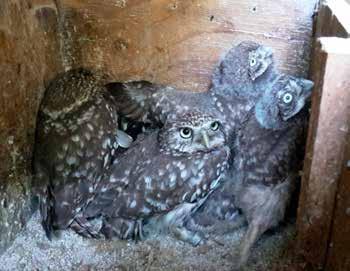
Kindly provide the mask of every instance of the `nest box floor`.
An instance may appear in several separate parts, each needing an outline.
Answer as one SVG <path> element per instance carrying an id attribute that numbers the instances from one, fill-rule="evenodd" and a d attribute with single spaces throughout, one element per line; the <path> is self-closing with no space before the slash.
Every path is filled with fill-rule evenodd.
<path id="1" fill-rule="evenodd" d="M 245 229 L 244 227 L 231 234 L 223 236 L 213 236 L 216 241 L 197 247 L 192 246 L 167 236 L 163 236 L 137 243 L 117 240 L 112 241 L 88 239 L 83 238 L 72 231 L 64 231 L 59 239 L 49 241 L 46 237 L 40 224 L 39 214 L 35 213 L 25 229 L 16 239 L 12 245 L 0 258 L 0 270 L 76 270 L 80 271 L 105 270 L 189 270 L 231 270 L 235 265 L 235 259 L 234 255 L 237 250 Z M 287 267 L 291 264 L 291 258 L 287 256 L 295 236 L 295 227 L 291 224 L 287 224 L 270 233 L 265 234 L 263 238 L 257 243 L 252 252 L 252 256 L 248 265 L 244 270 L 294 270 Z"/>

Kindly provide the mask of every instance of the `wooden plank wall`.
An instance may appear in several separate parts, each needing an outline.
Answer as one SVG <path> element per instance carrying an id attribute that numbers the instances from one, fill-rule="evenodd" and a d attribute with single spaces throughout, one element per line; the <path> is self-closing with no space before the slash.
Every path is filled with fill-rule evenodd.
<path id="1" fill-rule="evenodd" d="M 298 214 L 298 251 L 313 268 L 319 270 L 350 270 L 350 240 L 349 236 L 350 222 L 349 217 L 350 213 L 349 191 L 350 187 L 349 170 L 349 154 L 347 150 L 350 136 L 350 38 L 337 38 L 338 37 L 348 37 L 350 33 L 346 32 L 350 25 L 343 25 L 331 6 L 323 5 L 320 10 L 316 32 L 317 36 L 333 36 L 337 37 L 319 38 L 314 51 L 311 68 L 311 77 L 315 84 L 312 102 L 312 108 L 302 184 Z M 347 10 L 350 14 L 350 6 L 345 1 L 342 11 Z"/>
<path id="2" fill-rule="evenodd" d="M 31 215 L 30 201 L 31 171 L 31 163 L 37 113 L 40 101 L 45 89 L 45 83 L 56 73 L 61 70 L 58 41 L 57 37 L 56 8 L 52 1 L 46 0 L 25 1 L 21 0 L 0 0 L 0 7 L 0 145 L 0 254 L 9 244 Z"/>
<path id="3" fill-rule="evenodd" d="M 114 80 L 130 80 L 145 79 L 195 91 L 206 90 L 215 64 L 221 56 L 234 44 L 244 39 L 257 40 L 274 48 L 278 67 L 285 71 L 295 75 L 307 76 L 312 32 L 312 17 L 316 0 L 265 1 L 261 0 L 158 0 L 149 1 L 139 0 L 85 0 L 60 0 L 59 5 L 60 16 L 65 35 L 66 66 L 91 66 L 100 68 L 110 74 Z"/>
<path id="4" fill-rule="evenodd" d="M 350 270 L 350 197 L 349 198 L 350 192 L 350 135 L 348 132 L 347 143 L 346 141 L 344 160 L 343 158 L 341 175 L 339 180 L 338 189 L 338 193 L 336 198 L 336 202 L 333 222 L 328 255 L 326 263 L 326 270 Z M 350 85 L 348 85 L 346 90 L 350 91 Z M 350 123 L 348 123 L 348 127 L 350 127 Z"/>

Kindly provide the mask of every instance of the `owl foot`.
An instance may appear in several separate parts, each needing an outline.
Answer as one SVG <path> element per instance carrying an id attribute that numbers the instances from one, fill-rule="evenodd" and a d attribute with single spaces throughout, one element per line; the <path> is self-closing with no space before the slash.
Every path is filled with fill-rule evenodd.
<path id="1" fill-rule="evenodd" d="M 236 215 L 234 220 L 228 220 L 230 221 L 217 219 L 213 217 L 210 217 L 210 223 L 207 224 L 208 226 L 203 225 L 202 221 L 197 222 L 195 219 L 191 218 L 186 225 L 190 230 L 199 231 L 209 235 L 224 235 L 228 233 L 232 232 L 243 226 L 246 222 L 246 221 L 243 215 Z"/>
<path id="2" fill-rule="evenodd" d="M 172 232 L 176 238 L 177 238 L 182 241 L 189 243 L 194 246 L 202 245 L 206 243 L 206 239 L 204 235 L 200 232 L 195 232 L 191 231 L 184 227 L 174 227 L 172 230 Z"/>
<path id="3" fill-rule="evenodd" d="M 143 229 L 143 225 L 142 220 L 138 220 L 135 222 L 134 231 L 134 239 L 137 241 L 142 241 L 146 239 Z"/>
<path id="4" fill-rule="evenodd" d="M 261 228 L 259 224 L 251 223 L 249 226 L 247 231 L 240 246 L 238 258 L 238 268 L 241 268 L 246 265 L 250 255 L 250 251 L 252 247 L 256 241 L 262 233 L 262 232 Z"/>
<path id="5" fill-rule="evenodd" d="M 140 241 L 145 239 L 142 226 L 143 226 L 141 220 L 137 220 L 137 221 L 131 219 L 117 218 L 105 218 L 103 222 L 102 228 L 101 231 L 104 236 L 108 239 L 112 239 L 116 237 L 123 240 L 131 239 L 140 240 Z"/>
<path id="6" fill-rule="evenodd" d="M 75 232 L 84 237 L 89 238 L 94 238 L 98 239 L 101 238 L 101 234 L 99 232 L 86 218 L 82 217 L 76 217 L 70 225 L 70 229 L 71 227 Z"/>

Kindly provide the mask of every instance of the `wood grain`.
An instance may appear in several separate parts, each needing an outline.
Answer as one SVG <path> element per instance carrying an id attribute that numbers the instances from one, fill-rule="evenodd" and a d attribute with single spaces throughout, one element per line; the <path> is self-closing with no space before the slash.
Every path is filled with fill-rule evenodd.
<path id="1" fill-rule="evenodd" d="M 306 260 L 316 268 L 323 268 L 326 260 L 332 226 L 338 186 L 340 181 L 341 170 L 343 163 L 344 151 L 349 134 L 350 102 L 350 94 L 349 90 L 350 82 L 348 75 L 350 71 L 350 52 L 349 48 L 350 42 L 337 38 L 321 38 L 318 43 L 314 55 L 311 69 L 312 79 L 315 83 L 312 104 L 312 109 L 304 168 L 298 215 L 298 252 L 304 256 Z M 342 52 L 346 47 L 348 54 Z M 345 41 L 345 46 L 340 44 Z M 343 49 L 338 53 L 339 48 Z"/>
<path id="2" fill-rule="evenodd" d="M 350 270 L 350 259 L 349 255 L 350 251 L 350 181 L 350 134 L 348 130 L 346 149 L 342 165 L 343 165 L 338 187 L 338 194 L 336 200 L 336 208 L 334 213 L 334 217 L 332 230 L 327 261 L 326 266 L 326 270 L 335 271 Z M 347 126 L 350 127 L 350 122 Z M 350 87 L 348 85 L 348 90 Z"/>
<path id="3" fill-rule="evenodd" d="M 31 213 L 31 163 L 35 131 L 36 117 L 40 101 L 45 89 L 45 83 L 56 73 L 61 69 L 60 60 L 56 23 L 57 19 L 55 6 L 52 1 L 32 1 L 13 0 L 9 1 L 0 1 L 0 83 L 1 87 L 0 96 L 0 253 L 9 245 L 11 241 L 24 225 Z"/>
<path id="4" fill-rule="evenodd" d="M 213 68 L 221 56 L 233 45 L 244 39 L 256 40 L 272 47 L 275 51 L 277 65 L 281 70 L 298 75 L 307 75 L 311 40 L 313 7 L 316 1 L 273 1 L 203 0 L 177 1 L 159 0 L 155 1 L 131 0 L 118 1 L 110 0 L 90 0 L 86 1 L 72 0 L 61 0 L 60 14 L 65 26 L 67 67 L 76 66 L 98 67 L 110 74 L 113 80 L 132 80 L 145 79 L 195 91 L 202 91 L 207 89 Z"/>
<path id="5" fill-rule="evenodd" d="M 299 254 L 316 269 L 324 269 L 327 262 L 327 270 L 348 270 L 342 268 L 347 262 L 344 255 L 348 255 L 349 251 L 340 251 L 341 248 L 349 247 L 349 243 L 346 239 L 341 240 L 339 233 L 344 232 L 344 227 L 350 227 L 350 224 L 345 224 L 346 218 L 340 210 L 343 203 L 341 199 L 346 191 L 342 173 L 344 151 L 349 134 L 350 102 L 349 84 L 350 64 L 350 39 L 343 39 L 349 37 L 350 21 L 347 15 L 350 11 L 350 6 L 341 0 L 327 3 L 323 2 L 320 7 L 315 30 L 316 37 L 330 37 L 328 38 L 320 38 L 317 42 L 312 58 L 311 71 L 311 77 L 315 84 L 313 96 L 308 138 L 305 159 L 297 222 L 298 233 L 297 244 Z M 343 221 L 343 225 L 336 224 L 335 221 Z"/>

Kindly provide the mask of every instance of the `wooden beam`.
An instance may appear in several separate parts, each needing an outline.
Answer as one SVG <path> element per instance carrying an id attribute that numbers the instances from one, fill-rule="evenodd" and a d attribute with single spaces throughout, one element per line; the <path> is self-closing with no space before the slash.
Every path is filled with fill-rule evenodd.
<path id="1" fill-rule="evenodd" d="M 342 163 L 343 167 L 338 187 L 338 191 L 336 199 L 336 207 L 334 215 L 332 230 L 329 246 L 329 250 L 327 258 L 326 269 L 328 271 L 337 271 L 350 270 L 350 195 L 350 133 L 348 132 L 345 156 Z M 350 86 L 348 84 L 348 91 L 350 90 Z M 350 126 L 350 123 L 348 123 L 348 130 Z"/>
<path id="2" fill-rule="evenodd" d="M 338 38 L 320 38 L 317 43 L 313 58 L 313 63 L 311 69 L 312 79 L 315 83 L 312 104 L 312 109 L 304 168 L 297 223 L 298 233 L 298 252 L 310 263 L 316 268 L 323 268 L 326 260 L 331 232 L 337 189 L 340 182 L 345 147 L 349 133 L 350 103 L 350 40 Z"/>
<path id="3" fill-rule="evenodd" d="M 350 37 L 350 4 L 343 0 L 331 0 L 329 1 L 322 1 L 319 9 L 317 21 L 316 26 L 316 37 L 339 37 L 346 38 Z"/>

